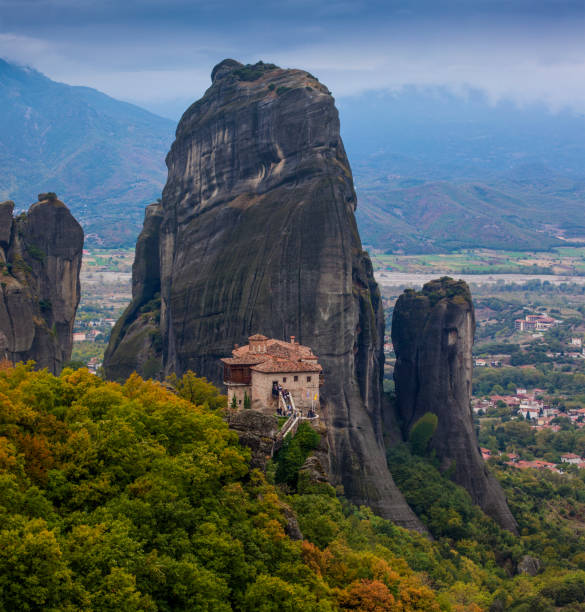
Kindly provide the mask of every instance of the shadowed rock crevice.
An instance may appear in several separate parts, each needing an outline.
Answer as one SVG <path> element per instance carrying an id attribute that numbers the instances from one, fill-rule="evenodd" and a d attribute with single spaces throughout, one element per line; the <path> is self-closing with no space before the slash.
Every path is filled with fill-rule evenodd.
<path id="1" fill-rule="evenodd" d="M 330 478 L 333 484 L 342 484 L 350 501 L 369 505 L 379 514 L 405 526 L 423 529 L 392 480 L 386 465 L 381 429 L 381 411 L 384 321 L 380 297 L 368 255 L 362 249 L 354 215 L 356 199 L 351 172 L 339 132 L 338 112 L 328 89 L 303 70 L 284 70 L 268 63 L 246 66 L 229 59 L 214 68 L 212 87 L 182 115 L 167 161 L 169 173 L 162 199 L 160 227 L 158 233 L 162 367 L 160 374 L 192 370 L 221 385 L 220 358 L 231 354 L 234 343 L 244 344 L 250 334 L 260 333 L 283 340 L 292 335 L 316 352 L 325 371 L 321 412 L 328 429 L 330 456 Z M 135 340 L 138 333 L 146 334 L 139 312 L 145 305 L 138 288 L 144 284 L 135 268 L 135 300 L 115 329 L 105 362 L 107 376 L 115 378 L 143 365 L 143 357 L 151 348 Z M 147 221 L 138 245 L 142 245 L 152 230 Z"/>
<path id="2" fill-rule="evenodd" d="M 407 439 L 413 425 L 428 411 L 438 415 L 438 425 L 430 443 L 441 463 L 442 472 L 449 470 L 454 481 L 468 491 L 473 501 L 505 528 L 513 532 L 517 532 L 517 524 L 508 507 L 503 490 L 482 459 L 474 429 L 471 410 L 472 350 L 475 328 L 474 310 L 469 289 L 465 282 L 444 277 L 426 284 L 421 291 L 407 290 L 400 296 L 395 306 L 392 323 L 392 340 L 396 356 L 394 375 L 398 417 L 402 427 L 403 437 Z"/>
<path id="3" fill-rule="evenodd" d="M 10 201 L 0 203 L 0 346 L 0 357 L 8 357 L 12 362 L 34 360 L 40 368 L 47 368 L 53 373 L 59 373 L 65 363 L 71 357 L 73 324 L 80 297 L 80 283 L 79 278 L 83 245 L 83 230 L 64 204 L 53 194 L 39 194 L 39 201 L 32 205 L 26 214 L 13 218 L 14 203 Z"/>

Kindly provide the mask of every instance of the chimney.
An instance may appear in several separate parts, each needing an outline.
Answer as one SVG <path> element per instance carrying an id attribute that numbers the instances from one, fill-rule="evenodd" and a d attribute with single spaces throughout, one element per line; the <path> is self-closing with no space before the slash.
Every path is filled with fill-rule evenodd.
<path id="1" fill-rule="evenodd" d="M 256 354 L 261 353 L 266 353 L 266 343 L 268 339 L 266 336 L 260 334 L 256 334 L 252 336 L 248 337 L 250 349 L 250 353 Z"/>
<path id="2" fill-rule="evenodd" d="M 290 342 L 291 344 L 295 344 L 295 338 L 297 338 L 293 335 L 291 335 L 290 338 Z"/>

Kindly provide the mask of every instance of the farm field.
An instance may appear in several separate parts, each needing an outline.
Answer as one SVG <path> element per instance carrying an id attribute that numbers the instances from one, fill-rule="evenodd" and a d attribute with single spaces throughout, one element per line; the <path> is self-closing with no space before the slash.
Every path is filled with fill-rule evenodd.
<path id="1" fill-rule="evenodd" d="M 499 251 L 484 249 L 474 249 L 464 250 L 454 253 L 419 255 L 391 255 L 380 253 L 371 253 L 375 271 L 423 274 L 545 274 L 561 276 L 585 276 L 585 247 L 559 247 L 547 252 Z"/>
<path id="2" fill-rule="evenodd" d="M 131 273 L 132 264 L 134 259 L 134 248 L 123 248 L 119 249 L 84 249 L 83 255 L 82 274 L 87 274 L 110 272 Z"/>

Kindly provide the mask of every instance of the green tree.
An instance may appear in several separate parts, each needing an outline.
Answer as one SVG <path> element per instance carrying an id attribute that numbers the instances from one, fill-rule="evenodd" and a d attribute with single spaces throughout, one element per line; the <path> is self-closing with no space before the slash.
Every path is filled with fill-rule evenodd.
<path id="1" fill-rule="evenodd" d="M 174 374 L 168 377 L 167 381 L 171 386 L 175 388 L 180 397 L 200 406 L 204 406 L 214 410 L 227 407 L 227 398 L 219 393 L 218 389 L 204 378 L 197 377 L 193 371 L 189 370 L 180 379 Z"/>
<path id="2" fill-rule="evenodd" d="M 276 458 L 277 463 L 276 478 L 276 483 L 284 483 L 296 489 L 299 476 L 299 471 L 302 466 L 309 455 L 318 445 L 320 440 L 320 436 L 308 422 L 301 422 L 294 437 L 289 434 L 284 440 L 283 444 Z"/>
<path id="3" fill-rule="evenodd" d="M 415 422 L 415 423 L 411 429 L 409 436 L 409 442 L 410 448 L 413 453 L 421 456 L 426 454 L 430 441 L 436 430 L 438 423 L 438 418 L 436 414 L 428 412 Z"/>
<path id="4" fill-rule="evenodd" d="M 72 580 L 72 572 L 68 568 L 55 534 L 42 519 L 26 519 L 22 517 L 14 517 L 0 533 L 0 607 L 4 610 L 20 610 L 65 609 L 75 603 L 79 605 L 87 601 L 87 594 L 81 589 L 76 589 Z"/>
<path id="5" fill-rule="evenodd" d="M 315 612 L 333 610 L 332 606 L 326 602 L 318 602 L 314 594 L 310 593 L 306 587 L 291 584 L 278 577 L 269 575 L 260 575 L 257 579 L 249 588 L 246 594 L 245 605 L 246 610 L 257 612 Z"/>

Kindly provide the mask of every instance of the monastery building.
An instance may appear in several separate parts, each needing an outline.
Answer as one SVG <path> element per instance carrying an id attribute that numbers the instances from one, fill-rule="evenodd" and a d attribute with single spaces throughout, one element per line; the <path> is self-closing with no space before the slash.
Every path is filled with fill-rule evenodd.
<path id="1" fill-rule="evenodd" d="M 256 410 L 273 413 L 278 405 L 278 394 L 274 390 L 279 387 L 292 395 L 296 409 L 306 411 L 319 405 L 319 387 L 322 368 L 310 347 L 298 344 L 292 335 L 289 342 L 268 338 L 263 335 L 257 334 L 249 337 L 249 344 L 241 347 L 237 345 L 232 352 L 232 357 L 223 358 L 224 380 L 228 393 L 228 407 L 232 407 L 235 396 L 237 408 L 242 410 L 249 401 L 249 407 Z"/>

